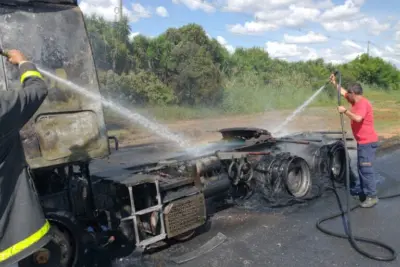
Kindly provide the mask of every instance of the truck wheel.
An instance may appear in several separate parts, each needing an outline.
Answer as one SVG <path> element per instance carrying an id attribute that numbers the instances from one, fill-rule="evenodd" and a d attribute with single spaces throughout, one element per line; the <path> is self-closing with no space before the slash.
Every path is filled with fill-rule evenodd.
<path id="1" fill-rule="evenodd" d="M 290 194 L 296 198 L 300 199 L 308 196 L 311 191 L 312 187 L 312 179 L 309 167 L 306 161 L 302 158 L 298 157 L 293 157 L 289 162 L 287 167 L 286 182 L 286 186 Z"/>
<path id="2" fill-rule="evenodd" d="M 57 225 L 52 225 L 51 232 L 50 231 L 51 240 L 49 243 L 38 251 L 23 260 L 19 263 L 21 267 L 38 267 L 36 266 L 45 267 L 57 266 L 62 267 L 72 267 L 72 263 L 74 259 L 74 247 L 69 233 L 60 229 Z"/>

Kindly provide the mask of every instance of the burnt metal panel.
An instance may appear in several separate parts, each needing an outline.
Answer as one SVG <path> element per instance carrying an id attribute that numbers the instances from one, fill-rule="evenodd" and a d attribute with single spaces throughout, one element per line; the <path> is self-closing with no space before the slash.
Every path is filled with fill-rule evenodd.
<path id="1" fill-rule="evenodd" d="M 182 234 L 186 232 L 197 228 L 202 225 L 206 222 L 206 215 L 205 200 L 204 195 L 200 193 L 192 196 L 183 198 L 172 202 L 165 207 L 164 210 L 166 229 L 167 234 L 169 238 Z"/>
<path id="2" fill-rule="evenodd" d="M 271 136 L 270 132 L 264 129 L 252 127 L 235 127 L 231 128 L 226 128 L 218 130 L 222 135 L 224 139 L 235 138 L 241 138 L 245 139 L 258 138 L 261 136 Z"/>
<path id="3" fill-rule="evenodd" d="M 17 6 L 0 3 L 0 46 L 6 49 L 19 49 L 32 61 L 39 67 L 78 85 L 95 94 L 100 94 L 98 81 L 92 53 L 82 13 L 79 7 L 71 5 L 40 4 Z M 43 104 L 21 131 L 22 139 L 28 163 L 32 169 L 52 166 L 107 156 L 109 152 L 108 140 L 101 102 L 84 96 L 73 91 L 63 85 L 46 78 L 49 89 L 49 93 Z M 0 75 L 0 90 L 20 90 L 18 69 L 1 58 Z"/>

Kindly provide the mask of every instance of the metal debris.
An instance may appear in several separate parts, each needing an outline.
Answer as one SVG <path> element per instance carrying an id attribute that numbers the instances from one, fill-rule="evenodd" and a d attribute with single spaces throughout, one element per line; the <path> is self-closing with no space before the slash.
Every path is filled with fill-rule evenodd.
<path id="1" fill-rule="evenodd" d="M 219 232 L 218 234 L 202 246 L 196 250 L 190 252 L 177 257 L 175 257 L 171 258 L 172 261 L 178 264 L 183 264 L 181 263 L 187 262 L 209 252 L 224 242 L 227 238 L 225 235 Z"/>

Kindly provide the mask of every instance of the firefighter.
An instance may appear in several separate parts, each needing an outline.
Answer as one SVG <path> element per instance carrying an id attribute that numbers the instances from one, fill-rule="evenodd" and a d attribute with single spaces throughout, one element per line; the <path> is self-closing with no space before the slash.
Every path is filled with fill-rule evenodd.
<path id="1" fill-rule="evenodd" d="M 19 67 L 22 90 L 0 91 L 0 266 L 18 266 L 19 261 L 35 252 L 47 244 L 50 239 L 49 233 L 50 225 L 45 217 L 32 181 L 30 177 L 19 132 L 41 105 L 48 93 L 46 84 L 41 74 L 36 68 L 34 64 L 26 60 L 25 56 L 19 50 L 11 50 L 6 54 L 9 62 Z"/>

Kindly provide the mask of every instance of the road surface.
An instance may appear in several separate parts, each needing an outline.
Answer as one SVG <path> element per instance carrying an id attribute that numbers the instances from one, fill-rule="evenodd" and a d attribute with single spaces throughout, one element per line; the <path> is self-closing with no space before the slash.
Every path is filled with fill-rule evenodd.
<path id="1" fill-rule="evenodd" d="M 327 193 L 320 198 L 303 205 L 299 205 L 267 212 L 240 208 L 230 208 L 220 212 L 212 217 L 210 230 L 184 243 L 177 244 L 158 252 L 145 256 L 141 262 L 131 257 L 118 259 L 112 263 L 103 266 L 127 267 L 140 266 L 162 266 L 235 267 L 250 266 L 254 267 L 289 266 L 399 266 L 400 259 L 393 262 L 381 262 L 370 260 L 355 252 L 347 240 L 328 236 L 316 230 L 315 224 L 318 219 L 339 211 L 337 200 L 332 193 Z M 389 245 L 400 250 L 400 232 L 397 227 L 400 216 L 400 198 L 388 200 L 381 200 L 374 209 L 358 209 L 352 215 L 354 234 L 383 241 Z M 105 168 L 119 169 L 123 166 L 143 163 L 150 159 L 144 159 L 143 154 L 149 155 L 151 161 L 167 155 L 167 151 L 158 153 L 156 147 L 126 148 L 114 155 L 108 160 L 94 162 L 92 171 L 99 171 Z M 382 182 L 379 186 L 379 195 L 385 195 L 400 192 L 400 178 L 397 173 L 400 168 L 400 150 L 396 150 L 378 157 L 376 164 Z M 196 249 L 220 232 L 228 238 L 225 242 L 206 254 L 186 263 L 179 265 L 172 264 L 168 259 Z M 331 229 L 343 232 L 343 225 L 340 218 L 325 224 Z M 361 244 L 360 246 L 377 255 L 388 255 L 379 248 L 368 245 Z M 340 192 L 344 204 L 344 193 Z"/>

